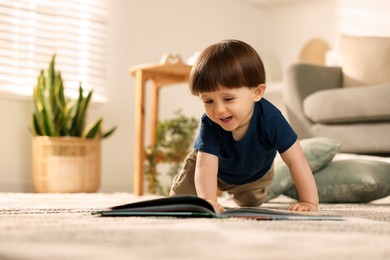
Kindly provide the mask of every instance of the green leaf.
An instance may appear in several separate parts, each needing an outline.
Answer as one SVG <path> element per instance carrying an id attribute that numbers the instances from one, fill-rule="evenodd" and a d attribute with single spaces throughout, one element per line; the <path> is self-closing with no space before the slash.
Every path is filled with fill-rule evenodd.
<path id="1" fill-rule="evenodd" d="M 61 110 L 63 110 L 66 105 L 66 101 L 65 99 L 63 82 L 60 71 L 56 73 L 54 88 L 55 88 L 54 94 L 55 96 L 56 106 Z"/>
<path id="2" fill-rule="evenodd" d="M 58 110 L 56 102 L 55 85 L 55 80 L 56 82 L 55 76 L 54 63 L 55 55 L 53 55 L 51 60 L 50 65 L 47 72 L 46 82 L 46 90 L 49 95 L 49 101 L 52 108 L 52 111 L 54 116 L 54 118 L 57 113 Z"/>
<path id="3" fill-rule="evenodd" d="M 53 136 L 54 134 L 54 130 L 50 116 L 50 112 L 47 111 L 46 108 L 43 108 L 42 112 L 43 118 L 44 128 L 48 136 Z"/>
<path id="4" fill-rule="evenodd" d="M 63 132 L 65 136 L 71 136 L 72 134 L 72 129 L 73 119 L 77 111 L 78 104 L 76 101 L 72 100 L 65 106 L 64 113 Z"/>
<path id="5" fill-rule="evenodd" d="M 80 112 L 82 108 L 81 107 L 83 103 L 83 91 L 82 87 L 79 87 L 79 94 L 78 98 L 76 102 L 76 111 L 72 120 L 71 133 L 72 136 L 79 136 L 81 135 L 80 124 Z"/>
<path id="6" fill-rule="evenodd" d="M 83 99 L 80 110 L 79 119 L 78 118 L 79 122 L 78 124 L 79 126 L 79 134 L 81 135 L 85 127 L 87 119 L 87 113 L 89 106 L 90 101 L 92 97 L 93 91 L 90 91 L 85 99 Z M 81 89 L 81 86 L 80 87 Z"/>
<path id="7" fill-rule="evenodd" d="M 100 135 L 101 130 L 102 122 L 103 124 L 103 119 L 99 118 L 92 123 L 86 127 L 82 135 L 83 137 L 90 138 L 94 138 L 98 136 L 99 133 Z"/>
<path id="8" fill-rule="evenodd" d="M 53 123 L 52 107 L 50 102 L 48 98 L 49 96 L 48 90 L 44 87 L 42 86 L 45 86 L 45 79 L 43 75 L 43 73 L 41 73 L 40 81 L 38 84 L 38 96 L 43 108 L 42 109 L 43 120 L 45 128 L 46 133 L 49 137 L 55 135 L 54 122 Z"/>
<path id="9" fill-rule="evenodd" d="M 62 82 L 61 82 L 60 78 L 56 77 L 54 85 L 54 93 L 52 106 L 53 108 L 54 117 L 54 121 L 56 132 L 58 132 L 60 136 L 61 135 L 63 134 L 63 130 L 65 122 L 64 120 L 65 114 L 64 115 L 65 109 L 64 110 L 65 102 L 63 103 L 60 99 L 60 94 Z"/>
<path id="10" fill-rule="evenodd" d="M 102 138 L 106 138 L 110 136 L 116 131 L 117 127 L 118 126 L 115 126 L 109 130 L 102 135 Z"/>
<path id="11" fill-rule="evenodd" d="M 33 127 L 32 128 L 34 135 L 39 136 L 43 135 L 43 132 L 42 134 L 41 129 L 39 123 L 37 119 L 37 114 L 33 114 L 32 119 L 32 123 Z"/>
<path id="12" fill-rule="evenodd" d="M 46 85 L 46 89 L 50 91 L 54 91 L 53 87 L 55 78 L 55 59 L 56 55 L 54 54 L 53 54 L 50 61 L 47 75 Z M 52 96 L 54 97 L 53 93 L 52 92 L 50 96 Z"/>
<path id="13" fill-rule="evenodd" d="M 40 87 L 39 82 L 39 80 L 33 92 L 34 100 L 34 109 L 35 107 L 33 126 L 33 131 L 39 135 L 46 135 L 46 132 L 44 126 L 43 120 L 43 116 L 42 112 L 43 110 L 43 106 L 39 97 L 38 92 L 38 88 Z"/>

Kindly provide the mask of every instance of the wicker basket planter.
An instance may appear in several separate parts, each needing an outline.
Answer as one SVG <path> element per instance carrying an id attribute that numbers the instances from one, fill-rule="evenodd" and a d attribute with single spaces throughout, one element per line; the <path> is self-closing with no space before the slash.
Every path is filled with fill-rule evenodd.
<path id="1" fill-rule="evenodd" d="M 100 147 L 101 139 L 97 138 L 93 139 L 89 139 L 76 137 L 58 137 L 36 136 L 32 139 L 33 169 L 33 178 L 35 191 L 43 193 L 67 193 L 90 192 L 95 192 L 99 189 L 101 173 L 101 158 Z"/>

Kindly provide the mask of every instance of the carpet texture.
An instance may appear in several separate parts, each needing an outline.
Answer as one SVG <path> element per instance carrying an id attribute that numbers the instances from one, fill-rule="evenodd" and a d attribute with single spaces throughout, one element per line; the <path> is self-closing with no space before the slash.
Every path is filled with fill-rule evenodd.
<path id="1" fill-rule="evenodd" d="M 110 218 L 103 218 L 91 215 L 92 211 L 101 210 L 111 206 L 154 198 L 157 196 L 143 196 L 139 197 L 126 193 L 104 194 L 32 194 L 0 193 L 0 259 L 38 259 L 42 260 L 49 259 L 185 259 L 352 259 L 390 259 L 390 197 L 365 204 L 321 204 L 319 209 L 335 211 L 347 217 L 346 221 L 260 221 L 240 219 L 191 219 L 126 217 Z M 280 196 L 266 204 L 262 207 L 285 209 L 291 201 L 288 197 Z M 229 198 L 221 198 L 220 203 L 225 206 L 235 206 Z"/>

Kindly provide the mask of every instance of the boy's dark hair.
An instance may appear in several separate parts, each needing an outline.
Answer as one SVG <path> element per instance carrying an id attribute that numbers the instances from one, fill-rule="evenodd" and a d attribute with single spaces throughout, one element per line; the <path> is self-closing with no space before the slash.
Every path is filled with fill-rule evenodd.
<path id="1" fill-rule="evenodd" d="M 208 47 L 200 54 L 191 71 L 190 78 L 190 90 L 193 95 L 198 95 L 201 93 L 209 92 L 217 90 L 221 87 L 233 88 L 242 87 L 255 87 L 261 84 L 265 84 L 265 74 L 263 62 L 257 52 L 251 46 L 244 42 L 237 40 L 225 40 Z"/>

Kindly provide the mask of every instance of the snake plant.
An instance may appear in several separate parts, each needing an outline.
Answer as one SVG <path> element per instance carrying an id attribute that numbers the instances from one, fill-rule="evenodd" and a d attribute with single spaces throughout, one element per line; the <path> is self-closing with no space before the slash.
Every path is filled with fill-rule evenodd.
<path id="1" fill-rule="evenodd" d="M 55 55 L 52 56 L 46 75 L 44 70 L 41 70 L 38 79 L 37 84 L 34 88 L 33 96 L 34 104 L 34 111 L 32 119 L 32 128 L 34 136 L 69 136 L 91 138 L 104 138 L 109 136 L 116 130 L 115 126 L 108 131 L 103 133 L 103 118 L 98 118 L 87 126 L 87 114 L 93 91 L 85 91 L 80 84 L 77 100 L 72 100 L 65 97 L 63 81 L 61 76 L 61 72 L 55 70 Z"/>

